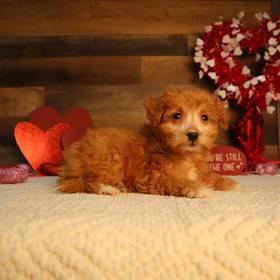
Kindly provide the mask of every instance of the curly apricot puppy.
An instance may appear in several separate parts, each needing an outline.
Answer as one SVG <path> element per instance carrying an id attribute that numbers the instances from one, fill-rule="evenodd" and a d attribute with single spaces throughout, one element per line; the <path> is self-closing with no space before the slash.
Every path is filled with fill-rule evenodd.
<path id="1" fill-rule="evenodd" d="M 218 190 L 225 191 L 237 188 L 238 184 L 234 181 L 211 172 L 207 161 L 209 150 L 214 145 L 219 126 L 227 130 L 229 115 L 222 102 L 215 96 L 198 89 L 190 90 L 168 90 L 159 98 L 149 98 L 144 102 L 148 119 L 153 132 L 152 136 L 146 137 L 128 130 L 111 128 L 98 128 L 90 129 L 82 140 L 73 144 L 69 149 L 64 152 L 64 162 L 61 168 L 61 177 L 58 182 L 58 189 L 65 193 L 83 192 L 101 194 L 117 194 L 121 192 L 135 192 L 152 194 L 182 196 L 194 198 L 208 196 L 209 190 Z"/>

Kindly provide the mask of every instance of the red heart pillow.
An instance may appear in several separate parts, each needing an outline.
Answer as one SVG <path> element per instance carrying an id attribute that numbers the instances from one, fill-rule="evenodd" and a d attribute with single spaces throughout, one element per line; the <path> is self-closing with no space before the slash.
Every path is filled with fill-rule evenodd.
<path id="1" fill-rule="evenodd" d="M 69 129 L 63 133 L 61 140 L 64 149 L 68 148 L 72 143 L 80 139 L 85 133 L 88 128 L 92 127 L 92 120 L 90 114 L 85 110 L 81 108 L 71 108 L 62 116 L 58 111 L 53 108 L 49 106 L 41 106 L 32 112 L 29 117 L 30 121 L 36 125 L 44 131 L 46 131 L 55 124 L 60 122 L 64 122 L 69 124 Z"/>
<path id="2" fill-rule="evenodd" d="M 59 164 L 62 158 L 62 152 L 61 139 L 62 135 L 65 131 L 69 129 L 69 124 L 65 123 L 60 123 L 56 124 L 50 128 L 45 132 L 43 131 L 35 125 L 29 122 L 21 122 L 16 125 L 15 130 L 15 138 L 18 146 L 25 157 L 34 170 L 40 172 L 40 166 L 45 163 L 50 163 L 55 165 Z"/>

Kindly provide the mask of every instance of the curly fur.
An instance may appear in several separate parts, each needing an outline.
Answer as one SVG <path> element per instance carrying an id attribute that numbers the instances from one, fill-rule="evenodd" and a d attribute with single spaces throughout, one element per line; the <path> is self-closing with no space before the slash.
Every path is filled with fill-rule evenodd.
<path id="1" fill-rule="evenodd" d="M 145 136 L 125 129 L 107 128 L 99 128 L 89 129 L 83 139 L 73 144 L 69 149 L 64 152 L 64 159 L 58 183 L 58 190 L 68 193 L 81 192 L 103 194 L 116 194 L 120 192 L 137 192 L 151 194 L 197 197 L 207 196 L 210 190 L 230 190 L 236 188 L 237 184 L 231 179 L 212 173 L 206 160 L 210 149 L 214 145 L 219 126 L 224 129 L 228 127 L 229 114 L 224 105 L 217 97 L 199 89 L 189 90 L 167 90 L 160 98 L 148 98 L 145 102 L 145 107 L 152 132 L 152 136 Z M 190 140 L 187 136 L 189 132 L 194 132 L 198 134 L 197 140 Z M 173 119 L 176 112 L 181 114 L 181 119 Z M 208 116 L 203 120 L 202 115 Z"/>

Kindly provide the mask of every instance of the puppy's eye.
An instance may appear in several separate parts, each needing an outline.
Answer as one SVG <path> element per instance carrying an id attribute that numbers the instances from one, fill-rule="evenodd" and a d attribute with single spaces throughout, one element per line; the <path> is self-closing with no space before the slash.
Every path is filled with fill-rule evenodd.
<path id="1" fill-rule="evenodd" d="M 203 121 L 208 121 L 208 116 L 205 114 L 204 113 L 201 117 Z"/>
<path id="2" fill-rule="evenodd" d="M 173 120 L 174 119 L 177 120 L 182 118 L 182 117 L 181 113 L 178 112 L 172 115 Z"/>

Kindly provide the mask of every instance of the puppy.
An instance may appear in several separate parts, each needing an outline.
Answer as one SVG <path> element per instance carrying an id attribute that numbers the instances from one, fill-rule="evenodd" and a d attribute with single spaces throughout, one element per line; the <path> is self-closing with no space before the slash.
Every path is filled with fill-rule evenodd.
<path id="1" fill-rule="evenodd" d="M 223 129 L 227 129 L 229 114 L 222 101 L 218 97 L 198 89 L 188 90 L 167 90 L 160 98 L 148 98 L 145 102 L 145 106 L 149 123 L 153 133 L 149 138 L 128 130 L 111 128 L 99 128 L 89 129 L 83 139 L 73 144 L 69 149 L 64 152 L 64 162 L 61 168 L 60 178 L 58 182 L 58 189 L 65 193 L 83 192 L 99 194 L 117 194 L 121 192 L 135 192 L 151 194 L 181 196 L 193 198 L 208 196 L 210 190 L 228 191 L 237 188 L 238 184 L 230 178 L 225 178 L 211 172 L 208 161 L 209 151 L 214 145 L 219 126 Z"/>

